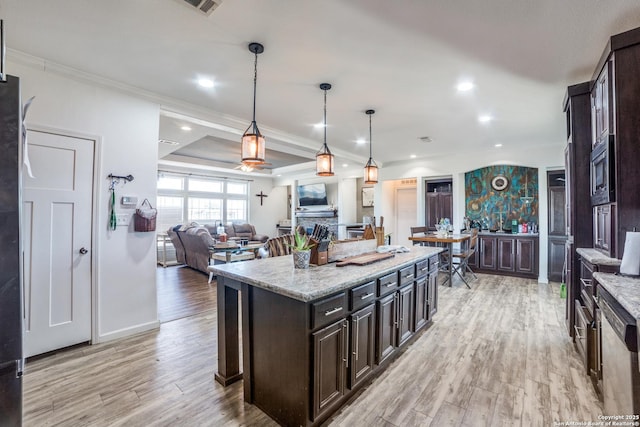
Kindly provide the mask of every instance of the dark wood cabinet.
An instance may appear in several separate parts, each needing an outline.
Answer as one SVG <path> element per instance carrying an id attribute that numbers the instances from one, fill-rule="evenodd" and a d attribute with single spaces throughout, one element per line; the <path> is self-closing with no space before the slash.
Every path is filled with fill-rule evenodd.
<path id="1" fill-rule="evenodd" d="M 606 205 L 595 206 L 593 209 L 593 247 L 600 250 L 608 256 L 613 256 L 614 240 L 613 231 L 615 227 L 613 223 L 614 219 L 615 204 L 608 204 Z"/>
<path id="2" fill-rule="evenodd" d="M 430 318 L 429 314 L 428 295 L 429 288 L 428 283 L 428 277 L 426 276 L 416 280 L 414 293 L 415 295 L 415 305 L 414 330 L 418 331 L 427 324 Z"/>
<path id="3" fill-rule="evenodd" d="M 441 218 L 446 218 L 453 219 L 453 198 L 451 192 L 428 192 L 426 195 L 426 212 L 425 223 L 429 231 L 436 231 L 436 225 Z"/>
<path id="4" fill-rule="evenodd" d="M 350 345 L 349 370 L 349 388 L 352 389 L 362 381 L 373 371 L 374 365 L 375 335 L 375 304 L 370 305 L 352 314 L 349 318 L 351 324 Z"/>
<path id="5" fill-rule="evenodd" d="M 497 237 L 489 236 L 479 235 L 479 253 L 478 257 L 479 259 L 479 263 L 478 268 L 481 270 L 496 270 L 497 266 Z"/>
<path id="6" fill-rule="evenodd" d="M 527 275 L 536 276 L 538 269 L 538 249 L 537 245 L 538 239 L 516 239 L 515 258 L 516 263 L 515 268 L 515 272 L 520 275 Z"/>
<path id="7" fill-rule="evenodd" d="M 515 256 L 516 246 L 515 239 L 509 238 L 501 238 L 497 240 L 497 260 L 498 258 L 497 270 L 503 272 L 515 272 Z"/>
<path id="8" fill-rule="evenodd" d="M 479 261 L 476 270 L 479 272 L 510 275 L 521 277 L 526 277 L 537 278 L 538 272 L 538 261 L 539 257 L 538 236 L 501 234 L 502 235 L 484 235 L 480 234 L 477 255 Z"/>
<path id="9" fill-rule="evenodd" d="M 319 331 L 312 334 L 314 350 L 313 388 L 313 418 L 315 419 L 344 396 L 346 371 L 347 351 L 347 342 L 348 322 L 341 320 Z"/>
<path id="10" fill-rule="evenodd" d="M 610 90 L 610 84 L 609 79 L 610 69 L 612 65 L 611 61 L 607 61 L 599 75 L 595 81 L 591 94 L 592 116 L 592 147 L 604 142 L 608 141 L 610 130 Z"/>
<path id="11" fill-rule="evenodd" d="M 413 283 L 405 286 L 398 291 L 398 340 L 397 345 L 400 346 L 404 344 L 413 334 L 415 330 L 414 327 L 415 293 Z"/>
<path id="12" fill-rule="evenodd" d="M 608 200 L 597 199 L 598 204 L 607 204 L 611 207 L 608 213 L 605 209 L 593 212 L 600 217 L 594 220 L 594 232 L 599 235 L 594 237 L 594 246 L 610 257 L 622 259 L 627 231 L 632 231 L 638 227 L 638 212 L 640 212 L 640 193 L 637 188 L 640 181 L 640 169 L 637 164 L 640 157 L 640 127 L 638 123 L 638 111 L 640 111 L 640 78 L 640 27 L 611 37 L 594 72 L 594 82 L 592 87 L 593 111 L 592 125 L 594 142 L 593 155 L 599 159 L 607 158 L 607 174 L 603 168 L 592 170 L 594 183 L 602 182 L 601 195 L 609 195 Z"/>
<path id="13" fill-rule="evenodd" d="M 591 93 L 590 82 L 568 86 L 564 101 L 564 108 L 567 125 L 567 144 L 565 150 L 565 177 L 567 245 L 566 262 L 567 273 L 566 278 L 567 295 L 566 302 L 565 319 L 569 335 L 573 338 L 575 330 L 575 300 L 579 292 L 579 258 L 576 252 L 577 248 L 593 247 L 593 227 L 590 185 L 590 158 L 592 146 L 591 105 Z M 559 246 L 549 244 L 550 251 L 558 252 Z"/>
<path id="14" fill-rule="evenodd" d="M 382 298 L 376 303 L 377 309 L 377 322 L 378 326 L 376 350 L 376 362 L 378 365 L 385 361 L 390 356 L 394 353 L 396 345 L 397 330 L 396 325 L 397 295 L 393 293 Z"/>
<path id="15" fill-rule="evenodd" d="M 428 293 L 427 291 L 428 305 L 429 321 L 431 321 L 438 310 L 438 295 L 437 272 L 437 266 L 436 270 L 431 273 L 428 278 Z"/>

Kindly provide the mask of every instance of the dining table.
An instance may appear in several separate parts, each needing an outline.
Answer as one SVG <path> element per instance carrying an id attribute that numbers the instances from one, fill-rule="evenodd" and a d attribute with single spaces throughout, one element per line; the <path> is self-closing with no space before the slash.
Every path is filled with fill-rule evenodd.
<path id="1" fill-rule="evenodd" d="M 442 284 L 443 286 L 448 282 L 450 288 L 452 286 L 453 272 L 454 272 L 453 265 L 453 259 L 452 252 L 454 243 L 462 243 L 467 241 L 471 238 L 471 234 L 459 233 L 461 234 L 450 234 L 427 233 L 423 235 L 416 235 L 409 237 L 409 240 L 415 243 L 423 243 L 439 245 L 445 245 L 448 249 L 448 262 L 447 277 Z M 470 285 L 466 284 L 468 288 Z"/>

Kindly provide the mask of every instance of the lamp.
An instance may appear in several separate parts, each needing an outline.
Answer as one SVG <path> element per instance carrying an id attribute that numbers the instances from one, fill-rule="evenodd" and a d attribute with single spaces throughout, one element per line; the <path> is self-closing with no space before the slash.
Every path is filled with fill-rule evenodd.
<path id="1" fill-rule="evenodd" d="M 265 139 L 259 130 L 255 119 L 256 103 L 257 64 L 257 55 L 264 51 L 263 45 L 259 43 L 253 42 L 248 45 L 248 49 L 255 55 L 254 68 L 253 105 L 253 120 L 245 132 L 242 137 L 241 153 L 242 157 L 242 163 L 249 166 L 263 164 L 265 163 Z"/>
<path id="2" fill-rule="evenodd" d="M 371 117 L 376 111 L 370 109 L 365 112 L 369 117 L 369 127 L 370 139 L 369 143 L 370 147 L 370 155 L 369 159 L 364 168 L 364 184 L 376 184 L 378 181 L 378 167 L 372 157 L 372 146 Z"/>
<path id="3" fill-rule="evenodd" d="M 319 176 L 334 176 L 334 157 L 327 146 L 326 137 L 326 100 L 327 90 L 331 89 L 331 84 L 323 83 L 319 86 L 324 92 L 324 143 L 322 147 L 316 155 L 316 174 Z"/>

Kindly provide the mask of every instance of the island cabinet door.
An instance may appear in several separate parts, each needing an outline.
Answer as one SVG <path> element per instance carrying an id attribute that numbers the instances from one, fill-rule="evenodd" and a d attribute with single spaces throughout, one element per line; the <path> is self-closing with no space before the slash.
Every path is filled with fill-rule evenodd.
<path id="1" fill-rule="evenodd" d="M 414 333 L 414 308 L 415 295 L 413 283 L 402 288 L 398 292 L 398 341 L 397 345 L 400 346 L 406 342 Z"/>
<path id="2" fill-rule="evenodd" d="M 485 236 L 480 236 L 480 251 L 479 268 L 485 270 L 496 270 L 496 254 L 497 242 L 495 237 Z"/>
<path id="3" fill-rule="evenodd" d="M 429 274 L 428 279 L 427 297 L 428 305 L 427 309 L 428 313 L 428 321 L 432 320 L 438 309 L 438 283 L 437 285 L 438 272 L 437 268 Z"/>
<path id="4" fill-rule="evenodd" d="M 429 319 L 428 296 L 428 280 L 429 276 L 424 276 L 415 281 L 415 323 L 414 330 L 417 331 L 426 325 Z"/>
<path id="5" fill-rule="evenodd" d="M 377 301 L 377 328 L 376 361 L 378 365 L 384 362 L 388 357 L 394 353 L 396 345 L 397 329 L 397 293 L 393 293 L 384 297 Z"/>
<path id="6" fill-rule="evenodd" d="M 342 320 L 312 334 L 314 347 L 313 378 L 313 416 L 314 420 L 344 396 L 346 375 L 347 349 L 348 321 Z"/>
<path id="7" fill-rule="evenodd" d="M 497 270 L 507 272 L 515 272 L 515 240 L 510 238 L 501 238 L 497 240 L 498 246 L 497 250 L 498 254 L 498 261 Z"/>
<path id="8" fill-rule="evenodd" d="M 350 336 L 349 387 L 351 389 L 357 385 L 372 372 L 374 366 L 375 332 L 375 305 L 371 304 L 355 313 L 350 316 L 351 330 Z"/>

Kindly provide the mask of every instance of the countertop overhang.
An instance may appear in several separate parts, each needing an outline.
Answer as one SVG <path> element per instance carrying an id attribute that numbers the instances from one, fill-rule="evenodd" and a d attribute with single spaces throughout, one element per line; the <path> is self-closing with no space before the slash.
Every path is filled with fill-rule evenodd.
<path id="1" fill-rule="evenodd" d="M 604 289 L 615 298 L 628 313 L 636 319 L 640 319 L 640 278 L 636 278 L 609 273 L 594 272 L 593 276 Z"/>
<path id="2" fill-rule="evenodd" d="M 364 266 L 352 266 L 337 267 L 334 263 L 318 266 L 311 265 L 308 269 L 294 269 L 292 255 L 217 265 L 213 265 L 214 275 L 235 280 L 304 302 L 309 302 L 335 293 L 410 265 L 417 261 L 437 254 L 442 252 L 443 248 L 435 247 L 412 246 L 409 253 L 396 253 L 394 257 Z"/>

